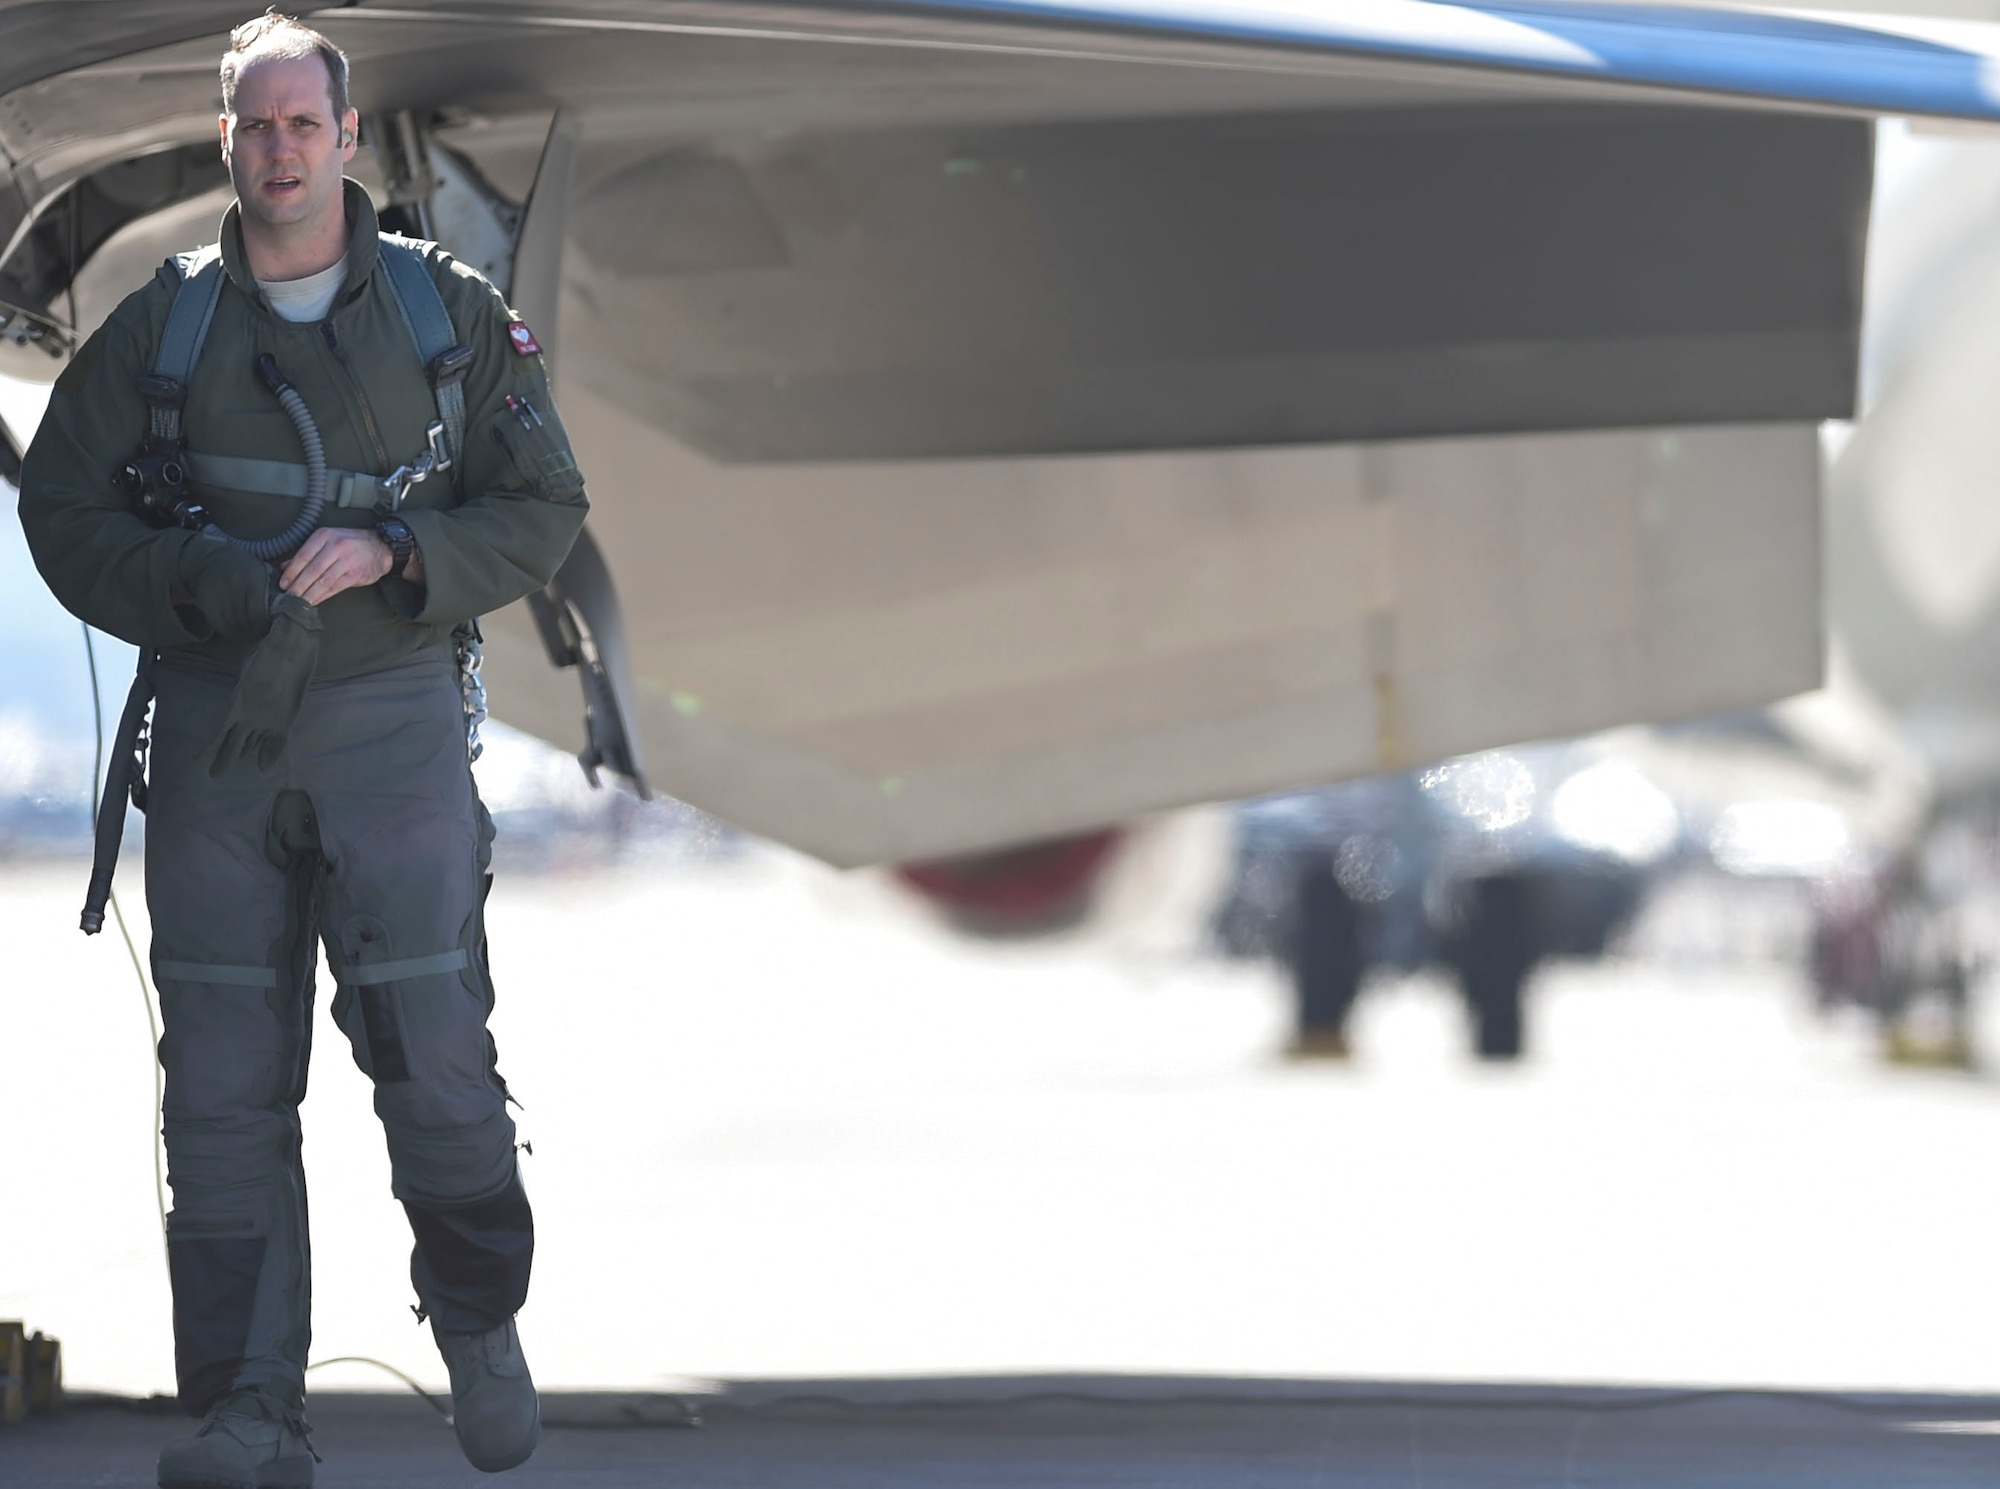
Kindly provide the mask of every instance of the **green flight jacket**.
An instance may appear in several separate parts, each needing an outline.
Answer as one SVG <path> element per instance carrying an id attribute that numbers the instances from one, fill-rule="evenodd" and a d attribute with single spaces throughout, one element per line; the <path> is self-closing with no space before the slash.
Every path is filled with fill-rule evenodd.
<path id="1" fill-rule="evenodd" d="M 402 510 L 423 559 L 424 585 L 394 577 L 338 594 L 319 606 L 324 632 L 316 676 L 328 680 L 374 671 L 446 643 L 453 628 L 545 586 L 568 552 L 586 517 L 587 500 L 537 352 L 524 353 L 508 332 L 516 322 L 499 292 L 481 275 L 433 247 L 425 258 L 460 340 L 475 352 L 464 386 L 467 431 L 453 471 L 414 485 Z M 382 475 L 420 456 L 436 407 L 416 345 L 379 258 L 378 219 L 366 192 L 350 179 L 345 189 L 350 234 L 347 278 L 324 322 L 290 323 L 277 316 L 250 273 L 233 204 L 220 227 L 226 281 L 188 393 L 183 426 L 189 452 L 304 464 L 297 432 L 255 370 L 259 355 L 270 353 L 315 416 L 330 468 Z M 150 526 L 113 485 L 113 472 L 137 451 L 148 420 L 134 378 L 149 371 L 179 281 L 165 268 L 155 280 L 125 299 L 64 369 L 22 468 L 20 516 L 35 563 L 56 597 L 72 614 L 124 640 L 234 669 L 251 646 L 213 636 L 179 578 L 183 549 L 215 538 Z M 195 485 L 213 520 L 236 537 L 256 539 L 281 533 L 297 512 L 298 498 Z M 373 510 L 339 507 L 330 498 L 321 525 L 371 528 Z M 540 413 L 539 427 L 509 409 L 510 396 Z"/>

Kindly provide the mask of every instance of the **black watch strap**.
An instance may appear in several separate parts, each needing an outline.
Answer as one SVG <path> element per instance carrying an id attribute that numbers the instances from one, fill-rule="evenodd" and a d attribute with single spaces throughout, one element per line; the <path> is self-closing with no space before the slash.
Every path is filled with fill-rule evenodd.
<path id="1" fill-rule="evenodd" d="M 375 531 L 389 547 L 392 555 L 391 576 L 402 576 L 416 549 L 414 533 L 400 517 L 386 516 L 376 520 Z"/>

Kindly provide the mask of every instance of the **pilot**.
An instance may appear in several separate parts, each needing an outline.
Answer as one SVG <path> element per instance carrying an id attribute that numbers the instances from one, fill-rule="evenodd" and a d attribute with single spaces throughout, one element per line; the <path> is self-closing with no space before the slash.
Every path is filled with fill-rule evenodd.
<path id="1" fill-rule="evenodd" d="M 64 370 L 22 471 L 20 515 L 40 573 L 72 614 L 139 647 L 156 695 L 144 868 L 164 1029 L 164 1132 L 173 1197 L 168 1234 L 179 1401 L 202 1426 L 161 1453 L 161 1486 L 310 1486 L 315 1461 L 302 1408 L 309 1339 L 308 1230 L 299 1120 L 312 1034 L 316 937 L 334 973 L 333 1015 L 374 1088 L 397 1196 L 414 1231 L 413 1288 L 449 1371 L 457 1437 L 473 1465 L 494 1472 L 525 1461 L 540 1437 L 539 1405 L 515 1326 L 531 1274 L 532 1220 L 488 1019 L 494 1000 L 483 919 L 493 829 L 468 769 L 475 719 L 463 672 L 476 618 L 548 583 L 582 527 L 587 504 L 534 336 L 484 277 L 435 247 L 380 234 L 369 196 L 341 170 L 357 149 L 346 56 L 312 29 L 273 11 L 234 30 L 221 64 L 220 146 L 236 192 L 214 249 L 181 256 L 121 303 Z"/>

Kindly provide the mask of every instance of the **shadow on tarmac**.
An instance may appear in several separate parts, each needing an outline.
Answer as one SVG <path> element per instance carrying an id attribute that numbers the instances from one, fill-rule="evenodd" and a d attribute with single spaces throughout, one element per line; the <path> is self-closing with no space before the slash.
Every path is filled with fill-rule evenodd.
<path id="1" fill-rule="evenodd" d="M 1617 1486 L 1621 1489 L 1990 1485 L 2000 1480 L 2000 1398 L 1727 1390 L 1667 1390 L 1075 1375 L 716 1383 L 698 1394 L 552 1393 L 544 1398 L 546 1429 L 540 1452 L 505 1483 L 627 1489 L 667 1484 L 773 1489 L 1021 1489 L 1053 1485 L 1173 1486 L 1177 1489 L 1336 1489 Z M 82 1396 L 59 1417 L 0 1429 L 0 1489 L 151 1484 L 154 1453 L 187 1427 L 166 1402 Z M 321 1489 L 350 1485 L 390 1489 L 496 1482 L 465 1465 L 440 1414 L 413 1394 L 325 1392 L 311 1398 Z"/>

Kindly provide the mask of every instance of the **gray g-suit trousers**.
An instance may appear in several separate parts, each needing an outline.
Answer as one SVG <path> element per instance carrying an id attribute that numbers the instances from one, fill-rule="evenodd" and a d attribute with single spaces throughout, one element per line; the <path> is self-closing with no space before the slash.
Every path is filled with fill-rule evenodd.
<path id="1" fill-rule="evenodd" d="M 268 775 L 246 763 L 219 781 L 208 777 L 208 751 L 220 731 L 233 679 L 165 656 L 158 667 L 145 864 L 154 971 L 163 1011 L 164 1130 L 174 1202 L 168 1225 L 180 1402 L 197 1415 L 232 1390 L 254 1388 L 300 1403 L 310 1335 L 309 1242 L 298 1107 L 307 1087 L 318 941 L 338 984 L 332 1012 L 373 1088 L 392 1163 L 392 1188 L 413 1224 L 413 1280 L 421 1306 L 447 1329 L 486 1330 L 517 1311 L 526 1295 L 533 1223 L 516 1165 L 515 1132 L 487 1023 L 493 1000 L 482 918 L 493 829 L 471 780 L 455 663 L 436 652 L 372 674 L 312 685 L 285 755 Z"/>

